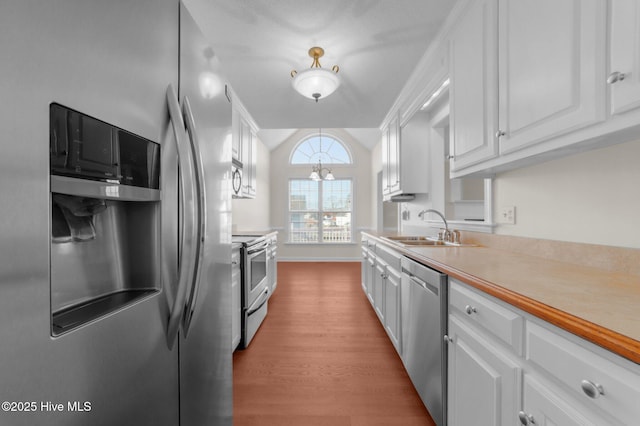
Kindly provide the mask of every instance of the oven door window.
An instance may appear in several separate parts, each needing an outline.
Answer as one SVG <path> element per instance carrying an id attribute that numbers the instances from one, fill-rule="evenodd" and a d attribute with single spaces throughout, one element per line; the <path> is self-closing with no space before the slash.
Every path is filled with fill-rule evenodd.
<path id="1" fill-rule="evenodd" d="M 251 263 L 250 270 L 250 282 L 252 291 L 261 284 L 266 277 L 266 249 L 251 255 L 250 262 Z"/>

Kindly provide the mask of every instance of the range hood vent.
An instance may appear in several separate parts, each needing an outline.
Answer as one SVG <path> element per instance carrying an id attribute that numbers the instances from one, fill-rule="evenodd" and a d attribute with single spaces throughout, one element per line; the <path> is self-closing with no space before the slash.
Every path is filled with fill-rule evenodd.
<path id="1" fill-rule="evenodd" d="M 404 194 L 399 194 L 393 195 L 389 197 L 385 197 L 384 200 L 386 202 L 404 202 L 411 201 L 415 199 L 415 194 L 406 194 L 402 193 Z"/>

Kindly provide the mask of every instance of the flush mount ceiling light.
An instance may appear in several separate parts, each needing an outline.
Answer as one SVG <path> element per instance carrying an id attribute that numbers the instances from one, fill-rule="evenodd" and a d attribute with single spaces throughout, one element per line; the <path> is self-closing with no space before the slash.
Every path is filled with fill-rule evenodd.
<path id="1" fill-rule="evenodd" d="M 313 58 L 313 62 L 310 68 L 300 72 L 294 70 L 290 73 L 293 79 L 292 84 L 295 90 L 305 97 L 313 99 L 317 102 L 319 98 L 325 98 L 334 92 L 341 83 L 337 75 L 339 69 L 338 65 L 334 65 L 331 70 L 323 69 L 319 62 L 319 58 L 324 55 L 324 49 L 320 47 L 312 47 L 308 52 L 309 56 Z"/>

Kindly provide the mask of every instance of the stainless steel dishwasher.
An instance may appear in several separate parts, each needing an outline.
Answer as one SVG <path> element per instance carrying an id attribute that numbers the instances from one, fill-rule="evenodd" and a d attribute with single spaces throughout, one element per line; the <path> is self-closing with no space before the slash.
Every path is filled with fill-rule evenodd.
<path id="1" fill-rule="evenodd" d="M 448 292 L 447 276 L 410 259 L 404 256 L 401 261 L 402 270 L 401 289 L 403 360 L 406 369 L 417 391 L 436 424 L 440 426 L 446 425 L 446 400 L 447 390 L 446 386 L 447 348 L 443 340 L 447 330 L 447 314 Z"/>

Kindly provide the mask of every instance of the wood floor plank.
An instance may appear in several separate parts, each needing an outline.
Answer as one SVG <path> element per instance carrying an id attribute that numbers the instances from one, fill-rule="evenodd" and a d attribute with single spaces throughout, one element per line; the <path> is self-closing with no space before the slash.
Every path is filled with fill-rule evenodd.
<path id="1" fill-rule="evenodd" d="M 435 426 L 414 388 L 397 354 L 361 288 L 360 262 L 319 263 L 313 262 L 278 262 L 278 288 L 269 302 L 268 315 L 248 349 L 234 353 L 234 426 L 323 426 L 327 425 L 338 426 Z"/>

